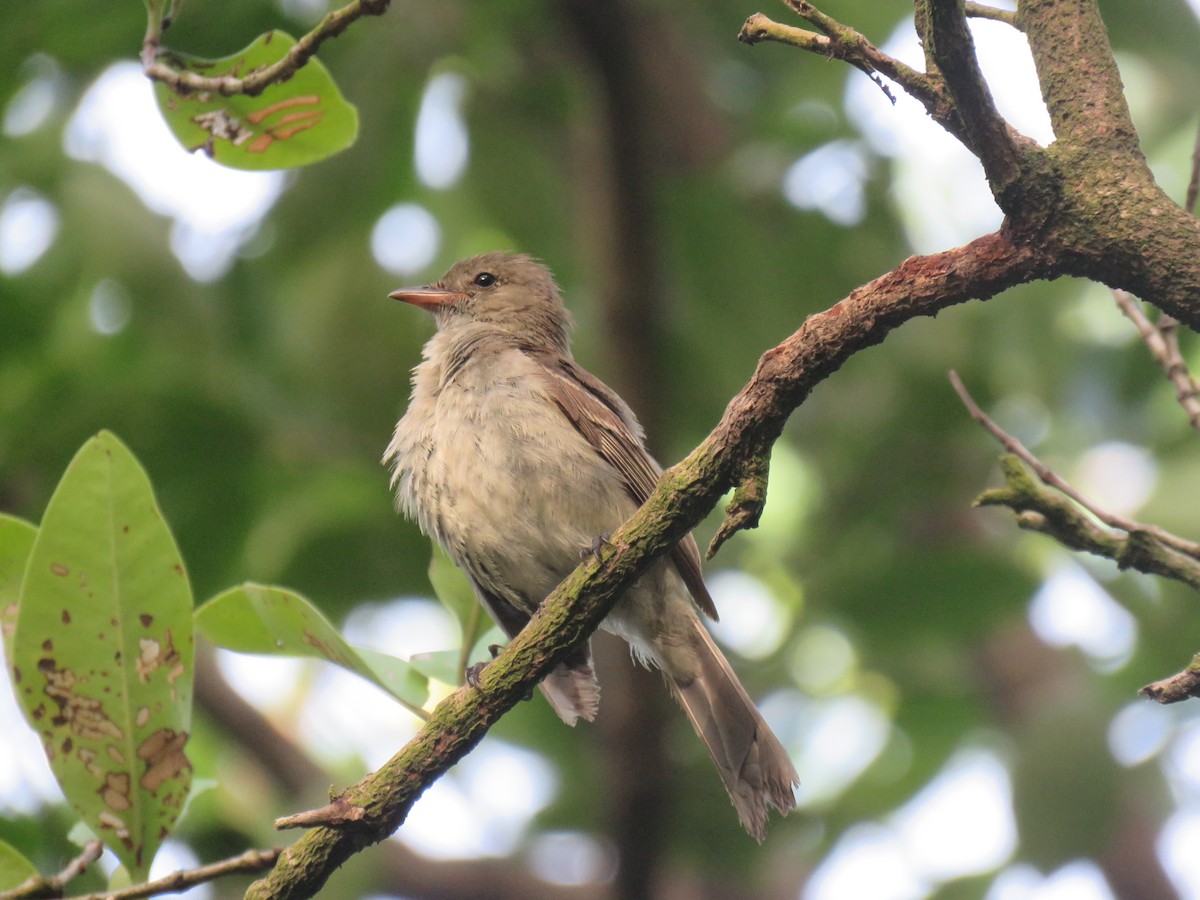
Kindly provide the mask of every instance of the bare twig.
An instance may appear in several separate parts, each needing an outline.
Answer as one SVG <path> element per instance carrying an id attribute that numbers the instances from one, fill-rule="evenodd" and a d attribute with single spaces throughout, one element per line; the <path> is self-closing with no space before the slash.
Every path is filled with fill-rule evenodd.
<path id="1" fill-rule="evenodd" d="M 1177 334 L 1178 321 L 1169 315 L 1162 314 L 1157 323 L 1151 322 L 1144 312 L 1139 301 L 1127 292 L 1114 289 L 1113 296 L 1122 313 L 1133 322 L 1145 344 L 1175 388 L 1177 400 L 1187 415 L 1189 423 L 1193 429 L 1200 430 L 1200 385 L 1192 378 L 1180 351 Z"/>
<path id="2" fill-rule="evenodd" d="M 744 472 L 728 505 L 723 522 L 707 548 L 706 559 L 712 559 L 724 543 L 738 531 L 756 527 L 765 505 L 769 470 L 769 457 L 765 455 L 751 456 L 746 463 Z"/>
<path id="3" fill-rule="evenodd" d="M 1020 29 L 1015 11 L 998 9 L 984 4 L 968 0 L 965 4 L 965 13 L 968 17 L 986 19 L 1001 22 L 1015 28 Z"/>
<path id="4" fill-rule="evenodd" d="M 978 64 L 972 38 L 957 0 L 928 0 L 928 12 L 933 41 L 932 55 L 963 123 L 965 145 L 978 157 L 984 168 L 988 182 L 1002 209 L 1009 205 L 1004 199 L 1007 189 L 1019 178 L 1021 156 L 1013 131 L 998 111 Z"/>
<path id="5" fill-rule="evenodd" d="M 273 867 L 281 852 L 279 848 L 266 850 L 251 850 L 225 860 L 188 870 L 181 870 L 159 879 L 119 890 L 78 895 L 71 900 L 133 900 L 170 893 L 178 893 L 195 886 L 230 874 L 254 874 Z M 51 878 L 32 880 L 10 891 L 0 893 L 0 900 L 31 900 L 35 898 L 63 897 L 65 884 L 78 875 L 99 857 L 103 848 L 102 841 L 89 841 L 82 853 L 57 875 Z"/>
<path id="6" fill-rule="evenodd" d="M 982 493 L 975 501 L 975 506 L 1003 506 L 1013 511 L 1018 527 L 1048 535 L 1067 548 L 1113 560 L 1120 569 L 1130 569 L 1179 581 L 1200 591 L 1200 561 L 1166 546 L 1143 531 L 1125 532 L 1102 525 L 1066 496 L 1036 480 L 1019 457 L 1007 453 L 1000 461 L 1005 484 Z"/>
<path id="7" fill-rule="evenodd" d="M 328 13 L 314 29 L 300 38 L 288 51 L 284 57 L 272 64 L 252 71 L 243 77 L 228 76 L 206 77 L 190 71 L 176 69 L 163 62 L 163 53 L 159 45 L 160 34 L 152 16 L 143 46 L 142 63 L 146 77 L 165 83 L 181 94 L 210 92 L 226 96 L 241 94 L 256 96 L 271 85 L 287 81 L 315 55 L 322 43 L 341 34 L 352 22 L 365 15 L 382 15 L 388 8 L 391 0 L 353 0 L 345 6 Z"/>
<path id="8" fill-rule="evenodd" d="M 71 900 L 132 900 L 172 893 L 179 893 L 190 888 L 225 876 L 239 874 L 253 874 L 273 868 L 282 851 L 279 847 L 265 850 L 251 850 L 225 860 L 188 870 L 182 870 L 156 880 L 116 891 L 82 895 Z"/>
<path id="9" fill-rule="evenodd" d="M 1200 194 L 1200 129 L 1198 129 L 1196 142 L 1193 148 L 1191 177 L 1187 188 L 1184 208 L 1190 213 L 1194 212 L 1198 194 Z"/>
<path id="10" fill-rule="evenodd" d="M 349 803 L 344 797 L 339 796 L 321 808 L 277 818 L 274 824 L 277 830 L 296 828 L 310 828 L 324 825 L 334 827 L 360 821 L 365 817 L 365 811 L 362 807 Z"/>
<path id="11" fill-rule="evenodd" d="M 742 42 L 751 45 L 766 41 L 782 43 L 826 57 L 844 61 L 868 75 L 894 103 L 896 99 L 880 79 L 881 74 L 896 83 L 925 106 L 932 118 L 957 137 L 961 133 L 952 103 L 939 78 L 918 71 L 882 51 L 856 30 L 837 22 L 808 3 L 787 0 L 789 7 L 819 29 L 820 33 L 778 23 L 761 13 L 755 13 L 746 20 L 737 38 Z"/>
<path id="12" fill-rule="evenodd" d="M 1003 430 L 983 412 L 970 395 L 957 373 L 951 370 L 949 379 L 972 418 L 978 422 L 1009 452 L 1018 457 L 1035 472 L 1042 482 L 1063 494 L 1106 526 L 1131 534 L 1138 533 L 1147 535 L 1165 546 L 1194 559 L 1200 559 L 1200 544 L 1181 538 L 1154 525 L 1145 524 L 1110 513 L 1100 508 L 1045 465 L 1017 439 Z"/>

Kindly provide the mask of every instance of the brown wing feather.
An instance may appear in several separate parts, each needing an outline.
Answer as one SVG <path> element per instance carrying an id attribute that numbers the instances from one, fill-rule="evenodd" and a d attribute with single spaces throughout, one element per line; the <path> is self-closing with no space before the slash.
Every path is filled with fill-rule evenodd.
<path id="1" fill-rule="evenodd" d="M 570 359 L 546 355 L 538 359 L 547 375 L 547 385 L 551 396 L 573 426 L 621 476 L 631 498 L 640 506 L 646 501 L 655 487 L 662 470 L 643 447 L 643 432 L 630 408 L 606 385 Z M 672 549 L 671 556 L 697 607 L 715 621 L 718 617 L 716 608 L 703 580 L 699 550 L 694 538 L 689 534 Z"/>

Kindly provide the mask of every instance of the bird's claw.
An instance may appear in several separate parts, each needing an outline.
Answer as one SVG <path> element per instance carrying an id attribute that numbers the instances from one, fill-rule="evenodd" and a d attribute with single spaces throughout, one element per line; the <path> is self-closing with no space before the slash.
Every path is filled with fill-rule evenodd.
<path id="1" fill-rule="evenodd" d="M 481 679 L 483 672 L 490 663 L 482 661 L 474 664 L 468 667 L 465 672 L 465 682 L 471 687 L 477 690 L 481 687 Z M 502 645 L 493 643 L 488 646 L 488 650 L 493 660 L 498 656 L 503 649 Z M 533 691 L 531 690 L 521 699 L 530 700 L 533 696 Z"/>
<path id="2" fill-rule="evenodd" d="M 586 560 L 591 557 L 596 559 L 602 566 L 605 562 L 601 552 L 604 547 L 612 547 L 609 533 L 601 533 L 593 539 L 592 543 L 580 549 L 580 557 L 581 561 Z"/>
<path id="3" fill-rule="evenodd" d="M 478 689 L 483 672 L 489 663 L 481 661 L 470 666 L 466 669 L 464 674 L 466 683 L 472 687 Z M 493 661 L 499 655 L 503 648 L 501 644 L 489 644 L 488 650 Z"/>
<path id="4" fill-rule="evenodd" d="M 475 689 L 479 689 L 483 671 L 487 667 L 488 663 L 484 662 L 478 662 L 466 668 L 465 677 L 466 684 Z"/>

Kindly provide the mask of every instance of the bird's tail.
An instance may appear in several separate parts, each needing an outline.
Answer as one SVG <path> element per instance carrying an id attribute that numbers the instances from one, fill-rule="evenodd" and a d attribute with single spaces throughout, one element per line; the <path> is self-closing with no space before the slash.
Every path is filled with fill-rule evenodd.
<path id="1" fill-rule="evenodd" d="M 784 747 L 766 724 L 707 630 L 698 619 L 693 619 L 694 637 L 689 641 L 688 654 L 697 664 L 686 668 L 668 664 L 662 666 L 668 682 L 715 763 L 744 828 L 760 843 L 766 837 L 768 805 L 785 815 L 796 806 L 793 789 L 799 782 L 799 777 Z"/>

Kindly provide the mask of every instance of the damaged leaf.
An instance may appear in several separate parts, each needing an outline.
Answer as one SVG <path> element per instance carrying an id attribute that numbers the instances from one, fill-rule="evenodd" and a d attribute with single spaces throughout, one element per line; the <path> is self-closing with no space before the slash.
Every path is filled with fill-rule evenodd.
<path id="1" fill-rule="evenodd" d="M 315 163 L 352 145 L 357 135 L 357 113 L 353 106 L 345 101 L 327 69 L 313 57 L 286 82 L 271 85 L 256 97 L 240 94 L 229 96 L 206 92 L 179 94 L 162 82 L 155 83 L 156 98 L 162 114 L 177 139 L 189 152 L 202 152 L 223 165 L 247 171 L 292 168 Z M 265 33 L 240 52 L 221 59 L 209 60 L 171 52 L 161 60 L 171 66 L 207 77 L 231 76 L 237 78 L 281 60 L 297 41 L 281 30 Z"/>
<path id="2" fill-rule="evenodd" d="M 69 802 L 137 879 L 144 881 L 155 853 L 176 820 L 188 793 L 192 770 L 185 753 L 190 726 L 193 668 L 192 595 L 176 544 L 158 508 L 147 475 L 127 448 L 111 433 L 101 432 L 77 453 L 54 492 L 32 545 L 21 589 L 13 647 L 14 684 L 24 713 L 41 738 L 52 769 Z"/>

